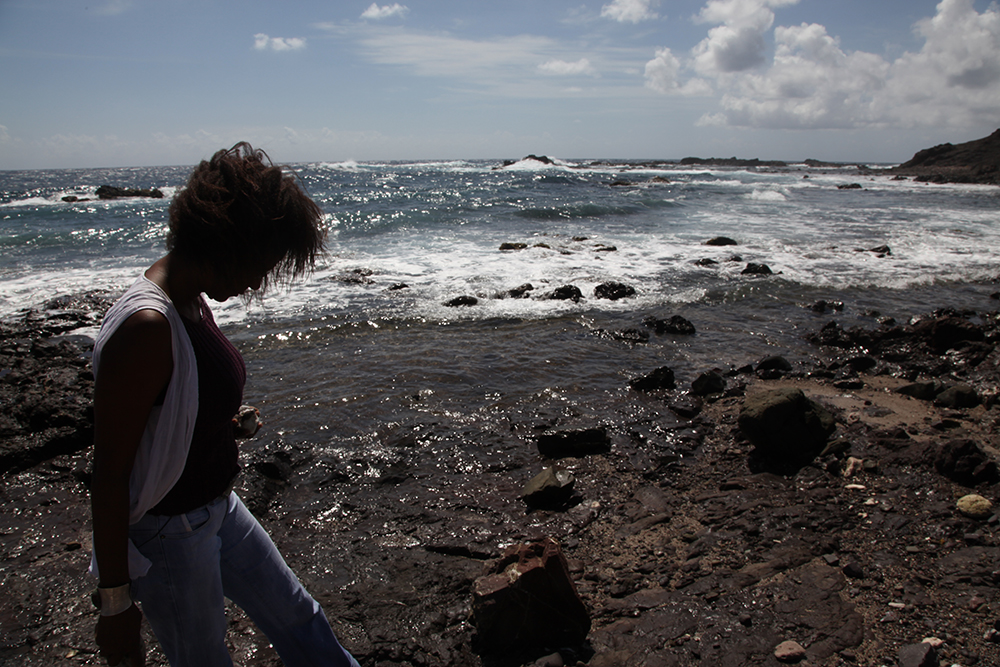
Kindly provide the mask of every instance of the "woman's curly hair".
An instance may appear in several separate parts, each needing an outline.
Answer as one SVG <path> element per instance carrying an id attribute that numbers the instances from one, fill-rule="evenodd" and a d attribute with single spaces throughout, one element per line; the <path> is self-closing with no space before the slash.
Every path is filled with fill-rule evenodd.
<path id="1" fill-rule="evenodd" d="M 271 283 L 286 284 L 312 270 L 319 255 L 323 252 L 324 236 L 322 211 L 302 189 L 293 173 L 273 165 L 265 153 L 244 141 L 227 150 L 221 150 L 195 168 L 185 188 L 174 197 L 169 210 L 169 227 L 166 239 L 167 249 L 201 265 L 226 274 L 248 264 L 266 265 L 280 257 L 277 264 L 263 279 L 261 293 Z"/>

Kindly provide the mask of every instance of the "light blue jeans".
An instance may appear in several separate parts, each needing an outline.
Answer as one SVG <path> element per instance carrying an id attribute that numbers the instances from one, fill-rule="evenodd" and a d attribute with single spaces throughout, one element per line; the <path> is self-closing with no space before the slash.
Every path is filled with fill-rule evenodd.
<path id="1" fill-rule="evenodd" d="M 233 665 L 225 640 L 227 627 L 223 597 L 227 597 L 242 608 L 272 644 L 287 667 L 358 667 L 358 663 L 338 642 L 319 604 L 311 597 L 291 571 L 264 530 L 234 492 L 205 506 L 181 516 L 145 516 L 130 528 L 130 537 L 137 547 L 153 564 L 146 576 L 133 580 L 132 590 L 172 667 L 229 667 Z"/>

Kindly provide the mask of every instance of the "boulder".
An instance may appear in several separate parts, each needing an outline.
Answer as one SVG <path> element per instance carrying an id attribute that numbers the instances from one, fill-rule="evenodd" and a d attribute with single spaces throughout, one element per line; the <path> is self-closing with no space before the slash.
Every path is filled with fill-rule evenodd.
<path id="1" fill-rule="evenodd" d="M 932 381 L 926 382 L 916 382 L 903 385 L 895 389 L 896 393 L 927 401 L 933 400 L 940 391 L 940 387 L 939 383 Z"/>
<path id="2" fill-rule="evenodd" d="M 658 368 L 647 374 L 629 381 L 629 386 L 638 391 L 651 391 L 663 389 L 671 390 L 675 388 L 675 380 L 673 370 L 668 367 L 664 366 Z"/>
<path id="3" fill-rule="evenodd" d="M 914 328 L 916 335 L 926 340 L 936 353 L 942 354 L 964 342 L 971 341 L 981 341 L 985 338 L 982 328 L 961 317 L 946 316 L 931 319 L 920 322 Z"/>
<path id="4" fill-rule="evenodd" d="M 485 574 L 473 583 L 472 617 L 476 630 L 475 649 L 482 654 L 516 654 L 534 647 L 575 646 L 583 642 L 590 630 L 591 622 L 589 612 L 578 595 L 569 573 L 568 565 L 558 542 L 550 537 L 539 541 L 509 546 L 502 558 L 486 568 Z"/>
<path id="5" fill-rule="evenodd" d="M 581 290 L 577 287 L 573 285 L 564 285 L 542 296 L 541 299 L 552 300 L 571 300 L 578 303 L 583 297 Z"/>
<path id="6" fill-rule="evenodd" d="M 897 663 L 899 667 L 938 667 L 939 663 L 938 657 L 935 649 L 930 643 L 924 642 L 920 643 L 905 645 L 899 649 Z"/>
<path id="7" fill-rule="evenodd" d="M 528 292 L 534 291 L 534 286 L 529 283 L 525 283 L 519 286 L 503 292 L 497 295 L 498 298 L 528 298 Z"/>
<path id="8" fill-rule="evenodd" d="M 969 408 L 977 406 L 981 402 L 978 393 L 970 385 L 964 384 L 960 384 L 945 389 L 938 394 L 935 399 L 935 404 L 942 407 L 953 408 Z"/>
<path id="9" fill-rule="evenodd" d="M 725 246 L 738 245 L 738 242 L 731 238 L 723 236 L 719 236 L 710 239 L 704 242 L 704 245 L 713 246 Z"/>
<path id="10" fill-rule="evenodd" d="M 504 242 L 499 246 L 499 250 L 503 251 L 520 250 L 526 249 L 528 247 L 526 243 L 520 242 Z"/>
<path id="11" fill-rule="evenodd" d="M 745 268 L 741 272 L 741 274 L 748 275 L 770 275 L 773 273 L 768 265 L 760 263 L 751 263 L 753 262 L 747 264 Z"/>
<path id="12" fill-rule="evenodd" d="M 653 316 L 648 316 L 643 319 L 643 324 L 648 327 L 653 329 L 657 334 L 672 334 L 691 335 L 696 333 L 694 325 L 687 319 L 679 315 L 674 315 L 667 319 L 660 319 Z"/>
<path id="13" fill-rule="evenodd" d="M 597 285 L 594 290 L 594 297 L 599 298 L 613 300 L 617 300 L 635 295 L 636 291 L 634 287 L 619 282 L 610 281 Z"/>
<path id="14" fill-rule="evenodd" d="M 588 428 L 563 430 L 543 433 L 539 437 L 537 443 L 539 452 L 544 456 L 555 459 L 569 457 L 581 457 L 593 454 L 607 453 L 611 448 L 611 442 L 606 427 L 600 426 Z"/>
<path id="15" fill-rule="evenodd" d="M 691 389 L 691 393 L 696 396 L 705 396 L 722 393 L 726 387 L 726 382 L 721 373 L 715 370 L 705 371 L 692 382 Z"/>
<path id="16" fill-rule="evenodd" d="M 747 395 L 738 417 L 738 427 L 762 455 L 794 457 L 813 455 L 822 450 L 835 428 L 834 418 L 824 407 L 807 397 L 799 388 L 780 388 Z"/>
<path id="17" fill-rule="evenodd" d="M 934 467 L 940 474 L 957 483 L 967 487 L 973 487 L 983 484 L 992 484 L 1000 481 L 1000 472 L 997 465 L 983 450 L 976 442 L 968 439 L 955 439 L 941 444 L 932 453 Z"/>
<path id="18" fill-rule="evenodd" d="M 453 307 L 474 306 L 478 304 L 478 300 L 475 296 L 463 295 L 451 299 L 443 303 L 446 307 Z"/>
<path id="19" fill-rule="evenodd" d="M 99 199 L 105 200 L 132 197 L 163 198 L 164 196 L 163 192 L 156 188 L 144 189 L 123 188 L 109 185 L 103 185 L 98 187 L 95 193 Z"/>

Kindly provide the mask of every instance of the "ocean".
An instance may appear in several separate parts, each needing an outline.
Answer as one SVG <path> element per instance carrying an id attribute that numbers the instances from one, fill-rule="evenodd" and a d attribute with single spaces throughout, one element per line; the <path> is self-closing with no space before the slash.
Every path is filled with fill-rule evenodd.
<path id="1" fill-rule="evenodd" d="M 884 167 L 713 167 L 607 160 L 521 161 L 503 167 L 496 161 L 290 164 L 327 216 L 328 252 L 308 279 L 247 304 L 237 299 L 213 306 L 218 322 L 246 357 L 249 374 L 245 400 L 258 406 L 274 438 L 322 445 L 344 453 L 364 446 L 373 456 L 385 433 L 419 423 L 444 422 L 453 425 L 515 413 L 539 401 L 598 416 L 611 413 L 633 377 L 669 365 L 683 390 L 704 369 L 739 367 L 776 353 L 806 364 L 816 352 L 802 337 L 834 318 L 844 326 L 875 326 L 881 317 L 906 318 L 944 306 L 995 311 L 1000 255 L 1000 187 L 896 181 Z M 162 252 L 169 202 L 186 180 L 190 167 L 0 171 L 0 318 L 58 296 L 94 290 L 122 291 Z M 643 325 L 643 318 L 681 315 L 695 325 L 694 335 L 658 334 Z M 101 184 L 162 190 L 164 198 L 95 199 Z M 635 295 L 615 300 L 596 297 L 594 289 L 608 281 L 630 286 Z M 578 288 L 582 297 L 573 301 L 541 298 L 568 284 Z M 842 303 L 844 309 L 817 313 L 811 306 L 821 300 Z M 743 274 L 750 263 L 769 266 L 771 275 Z M 705 245 L 714 237 L 731 237 L 738 245 Z M 462 296 L 475 298 L 475 305 L 446 305 Z M 504 294 L 530 283 L 523 299 Z"/>

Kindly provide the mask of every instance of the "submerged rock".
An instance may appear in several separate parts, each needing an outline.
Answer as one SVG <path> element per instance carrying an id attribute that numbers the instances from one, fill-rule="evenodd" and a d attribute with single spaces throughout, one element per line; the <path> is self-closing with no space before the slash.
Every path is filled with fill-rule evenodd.
<path id="1" fill-rule="evenodd" d="M 643 319 L 643 324 L 648 327 L 653 329 L 657 334 L 672 334 L 691 335 L 696 333 L 694 325 L 687 319 L 679 315 L 674 315 L 667 319 L 662 319 L 652 316 L 648 316 Z"/>
<path id="2" fill-rule="evenodd" d="M 647 374 L 629 381 L 629 386 L 636 390 L 645 392 L 666 389 L 675 389 L 675 379 L 673 370 L 668 367 L 664 366 L 658 368 Z"/>
<path id="3" fill-rule="evenodd" d="M 540 453 L 550 458 L 581 457 L 593 454 L 601 454 L 610 451 L 611 443 L 606 427 L 601 426 L 589 428 L 564 430 L 544 433 L 539 436 L 537 445 Z"/>

